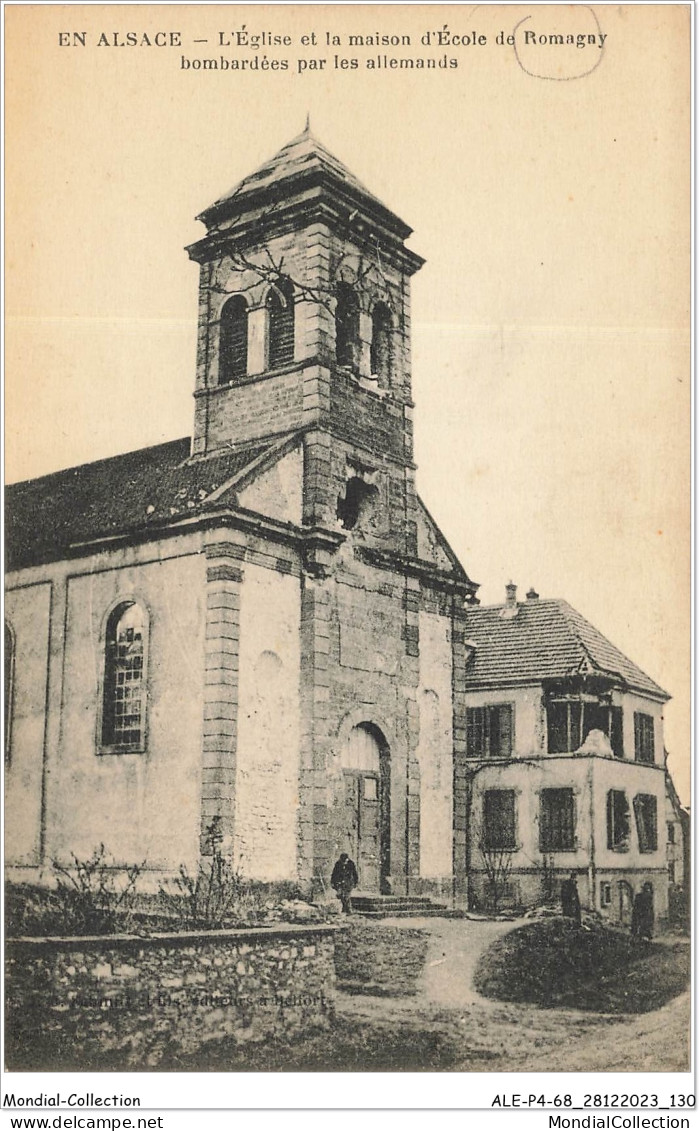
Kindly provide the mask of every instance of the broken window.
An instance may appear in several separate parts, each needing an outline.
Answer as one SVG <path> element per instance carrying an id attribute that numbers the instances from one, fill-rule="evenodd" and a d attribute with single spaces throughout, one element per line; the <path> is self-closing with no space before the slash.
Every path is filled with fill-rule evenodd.
<path id="1" fill-rule="evenodd" d="M 496 704 L 487 706 L 467 708 L 467 758 L 510 758 L 513 751 L 514 713 L 512 704 Z"/>
<path id="2" fill-rule="evenodd" d="M 124 602 L 115 607 L 108 620 L 106 632 L 102 722 L 102 745 L 114 750 L 125 751 L 142 749 L 145 735 L 145 695 L 144 674 L 146 615 L 142 607 L 134 602 Z"/>
<path id="3" fill-rule="evenodd" d="M 573 788 L 553 788 L 542 790 L 540 794 L 540 811 L 539 842 L 541 851 L 563 851 L 575 849 L 575 815 Z"/>
<path id="4" fill-rule="evenodd" d="M 630 812 L 626 792 L 622 790 L 610 790 L 607 795 L 607 847 L 612 850 L 623 851 L 628 850 L 630 839 Z"/>
<path id="5" fill-rule="evenodd" d="M 378 498 L 378 488 L 373 484 L 369 483 L 356 476 L 347 481 L 344 495 L 339 496 L 337 504 L 337 516 L 344 529 L 366 528 L 370 523 L 373 516 Z"/>
<path id="6" fill-rule="evenodd" d="M 654 719 L 652 715 L 639 712 L 634 712 L 635 759 L 640 762 L 651 763 L 655 762 L 654 751 Z"/>
<path id="7" fill-rule="evenodd" d="M 347 283 L 339 283 L 337 290 L 337 299 L 335 316 L 336 338 L 336 359 L 338 365 L 350 368 L 357 373 L 359 366 L 360 349 L 359 334 L 359 302 L 355 291 Z"/>
<path id="8" fill-rule="evenodd" d="M 391 372 L 392 348 L 391 332 L 392 328 L 392 318 L 390 310 L 385 303 L 377 303 L 372 312 L 372 336 L 370 356 L 371 373 L 377 376 L 382 387 L 388 387 Z"/>
<path id="9" fill-rule="evenodd" d="M 634 798 L 633 805 L 638 837 L 639 852 L 656 852 L 658 839 L 657 834 L 657 800 L 654 795 L 644 794 L 637 794 Z"/>
<path id="10" fill-rule="evenodd" d="M 483 822 L 482 847 L 487 850 L 510 849 L 515 849 L 515 790 L 486 790 L 483 799 Z"/>
<path id="11" fill-rule="evenodd" d="M 604 703 L 579 699 L 550 699 L 547 708 L 548 753 L 565 753 L 572 752 L 580 748 L 592 730 L 601 730 L 608 738 L 614 754 L 618 757 L 623 757 L 623 721 L 622 708 Z"/>
<path id="12" fill-rule="evenodd" d="M 275 368 L 293 361 L 294 357 L 294 302 L 293 285 L 287 277 L 281 277 L 268 293 L 266 301 L 267 321 L 268 367 Z"/>
<path id="13" fill-rule="evenodd" d="M 221 311 L 220 324 L 219 367 L 219 384 L 223 385 L 239 380 L 247 375 L 248 336 L 248 308 L 245 298 L 241 295 L 236 295 L 226 301 Z"/>

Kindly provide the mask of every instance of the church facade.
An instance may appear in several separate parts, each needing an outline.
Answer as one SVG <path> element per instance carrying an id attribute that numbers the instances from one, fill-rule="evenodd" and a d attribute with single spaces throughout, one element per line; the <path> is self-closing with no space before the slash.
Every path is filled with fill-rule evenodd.
<path id="1" fill-rule="evenodd" d="M 144 861 L 157 874 L 195 865 L 213 827 L 237 868 L 258 880 L 295 880 L 315 893 L 327 887 L 333 861 L 342 849 L 355 856 L 366 891 L 465 891 L 465 798 L 456 767 L 465 754 L 464 616 L 477 591 L 415 493 L 410 369 L 410 278 L 423 262 L 404 242 L 410 231 L 306 131 L 201 217 L 208 231 L 188 252 L 201 267 L 194 437 L 50 475 L 9 488 L 7 533 L 11 556 L 6 610 L 9 659 L 6 826 L 8 864 L 29 869 L 88 855 L 102 842 L 120 862 Z"/>
<path id="2" fill-rule="evenodd" d="M 196 865 L 216 841 L 243 875 L 263 882 L 294 881 L 315 897 L 327 893 L 333 861 L 345 850 L 356 860 L 364 892 L 435 896 L 458 906 L 488 902 L 488 845 L 481 827 L 490 814 L 495 848 L 511 856 L 503 890 L 535 903 L 543 880 L 578 867 L 589 877 L 584 902 L 600 909 L 622 871 L 667 888 L 663 840 L 639 862 L 619 844 L 590 858 L 589 837 L 604 838 L 605 807 L 619 772 L 633 795 L 664 797 L 661 688 L 615 668 L 605 647 L 556 655 L 557 668 L 537 654 L 528 667 L 510 635 L 532 619 L 511 611 L 486 628 L 473 583 L 419 498 L 415 483 L 410 356 L 410 279 L 424 261 L 404 245 L 411 231 L 307 131 L 201 215 L 207 233 L 187 250 L 200 269 L 194 436 L 14 485 L 7 490 L 6 707 L 6 861 L 13 876 L 42 877 L 53 862 L 88 857 L 100 843 L 119 863 L 141 863 L 152 880 Z M 634 757 L 632 736 L 621 753 L 615 747 L 622 698 L 630 695 L 625 729 L 633 728 L 633 710 L 653 725 Z M 628 839 L 635 819 L 650 824 L 652 804 L 624 810 Z M 535 832 L 542 806 L 559 805 L 543 839 Z M 589 819 L 592 788 L 599 817 Z"/>

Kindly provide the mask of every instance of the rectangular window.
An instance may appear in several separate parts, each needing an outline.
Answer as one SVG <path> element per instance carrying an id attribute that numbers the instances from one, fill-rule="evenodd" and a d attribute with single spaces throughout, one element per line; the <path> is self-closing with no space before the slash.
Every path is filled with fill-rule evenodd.
<path id="1" fill-rule="evenodd" d="M 612 900 L 612 885 L 608 882 L 602 882 L 600 888 L 600 900 L 602 908 L 611 906 Z"/>
<path id="2" fill-rule="evenodd" d="M 504 758 L 511 757 L 513 749 L 513 720 L 514 712 L 511 704 L 497 704 L 481 707 L 467 708 L 467 757 L 472 758 Z"/>
<path id="3" fill-rule="evenodd" d="M 676 865 L 675 861 L 670 861 L 668 864 L 668 873 L 669 881 L 672 885 L 676 883 Z"/>
<path id="4" fill-rule="evenodd" d="M 630 833 L 630 814 L 628 802 L 625 791 L 617 790 L 610 790 L 607 795 L 607 848 L 618 851 L 625 851 L 629 849 Z"/>
<path id="5" fill-rule="evenodd" d="M 515 849 L 515 790 L 487 790 L 484 795 L 483 808 L 483 848 L 488 849 Z"/>
<path id="6" fill-rule="evenodd" d="M 667 826 L 667 839 L 669 844 L 676 844 L 675 833 L 675 827 L 674 823 L 668 821 Z"/>
<path id="7" fill-rule="evenodd" d="M 623 742 L 623 723 L 622 708 L 603 703 L 572 699 L 568 700 L 551 700 L 547 705 L 548 753 L 570 753 L 580 748 L 591 730 L 601 730 L 608 738 L 614 754 L 618 757 L 624 757 Z"/>
<path id="8" fill-rule="evenodd" d="M 638 835 L 639 851 L 645 853 L 657 851 L 658 844 L 657 827 L 657 801 L 655 795 L 637 794 L 634 799 L 634 812 Z"/>
<path id="9" fill-rule="evenodd" d="M 655 762 L 654 749 L 654 716 L 639 712 L 634 712 L 635 757 L 636 761 L 647 763 Z"/>
<path id="10" fill-rule="evenodd" d="M 575 816 L 573 791 L 570 787 L 558 789 L 542 789 L 540 796 L 540 815 L 539 842 L 541 851 L 563 851 L 575 849 Z"/>

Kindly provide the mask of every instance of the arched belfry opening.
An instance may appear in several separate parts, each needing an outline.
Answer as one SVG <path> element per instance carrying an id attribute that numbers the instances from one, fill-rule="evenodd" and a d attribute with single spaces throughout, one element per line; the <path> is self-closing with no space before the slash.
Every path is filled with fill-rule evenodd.
<path id="1" fill-rule="evenodd" d="M 243 295 L 234 295 L 225 302 L 221 311 L 220 322 L 219 367 L 219 384 L 223 385 L 239 381 L 247 375 L 248 353 L 248 305 Z"/>
<path id="2" fill-rule="evenodd" d="M 359 300 L 356 292 L 349 284 L 342 282 L 337 285 L 335 320 L 336 342 L 336 360 L 338 365 L 350 369 L 354 372 L 359 372 L 360 350 L 360 313 Z"/>
<path id="3" fill-rule="evenodd" d="M 354 726 L 347 736 L 341 754 L 344 794 L 343 794 L 341 835 L 342 849 L 350 854 L 357 864 L 360 891 L 389 893 L 391 888 L 390 819 L 390 750 L 382 730 L 371 722 L 363 722 Z"/>
<path id="4" fill-rule="evenodd" d="M 374 307 L 372 313 L 372 334 L 370 354 L 370 362 L 371 372 L 378 380 L 381 388 L 388 388 L 390 384 L 392 365 L 392 317 L 390 309 L 385 303 L 379 302 Z"/>

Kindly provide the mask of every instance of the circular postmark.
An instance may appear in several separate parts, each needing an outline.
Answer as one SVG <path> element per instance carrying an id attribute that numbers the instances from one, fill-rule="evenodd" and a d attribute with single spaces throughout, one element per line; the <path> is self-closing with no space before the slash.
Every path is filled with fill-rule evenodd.
<path id="1" fill-rule="evenodd" d="M 550 81 L 572 81 L 586 77 L 596 70 L 604 58 L 607 36 L 602 30 L 596 12 L 588 5 L 550 6 L 537 6 L 536 14 L 528 14 L 517 23 L 512 34 L 514 54 L 520 67 L 529 76 Z"/>

